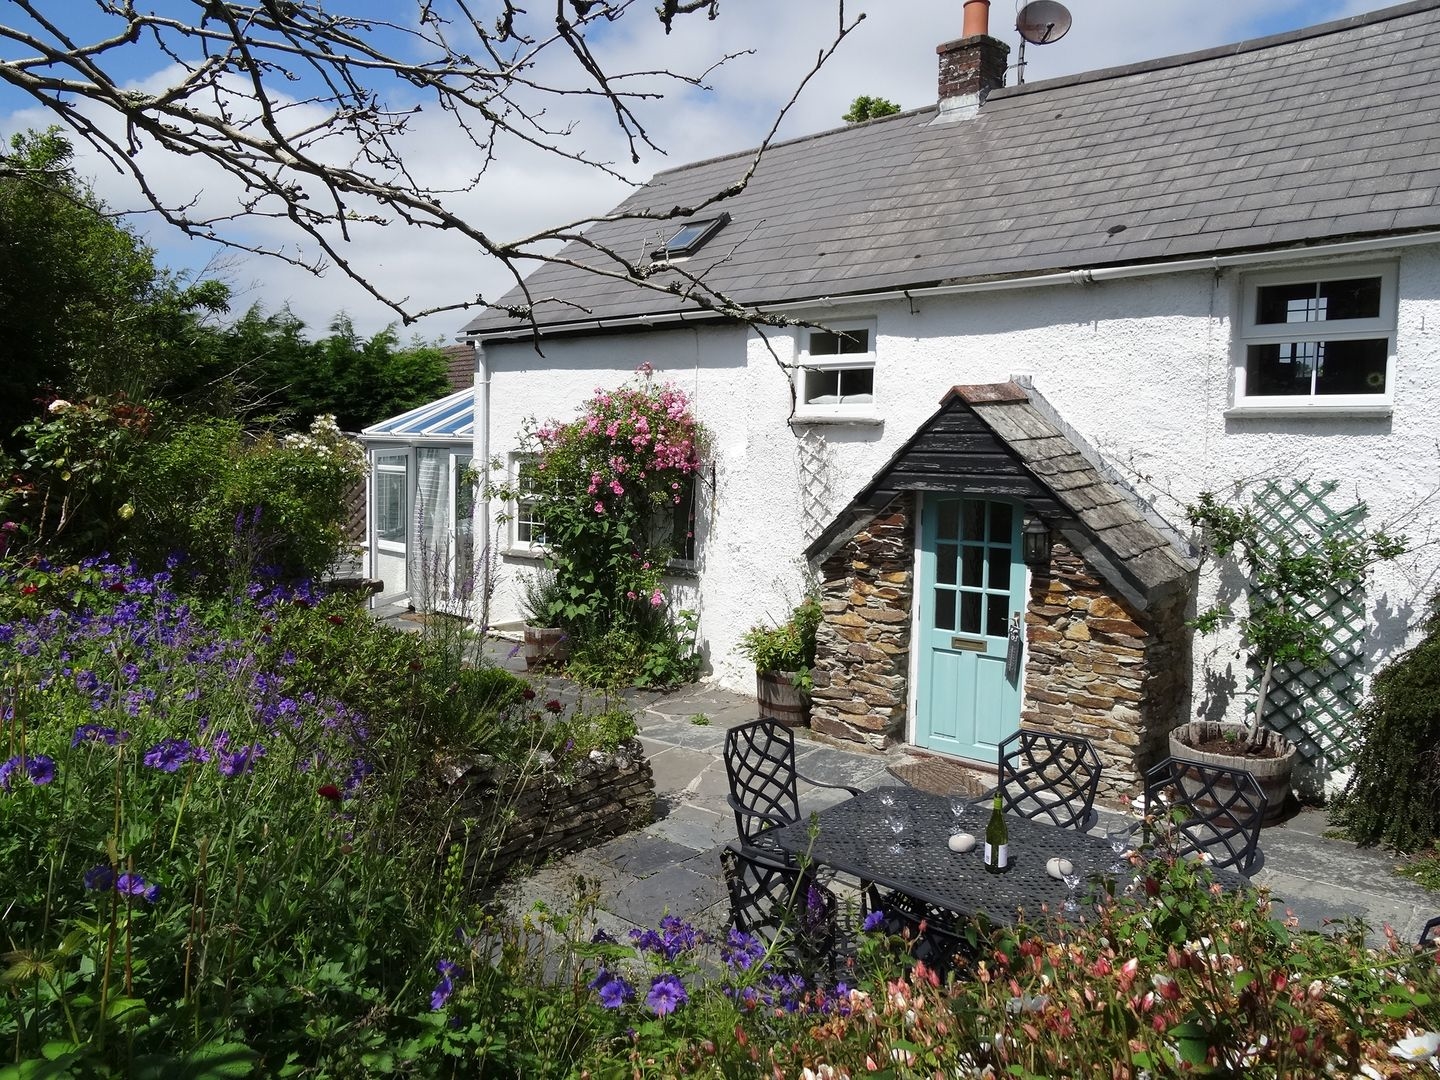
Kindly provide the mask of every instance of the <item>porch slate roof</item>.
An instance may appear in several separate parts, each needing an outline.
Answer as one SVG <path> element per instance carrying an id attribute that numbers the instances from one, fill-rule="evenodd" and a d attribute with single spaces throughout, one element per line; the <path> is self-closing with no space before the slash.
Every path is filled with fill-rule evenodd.
<path id="1" fill-rule="evenodd" d="M 747 188 L 695 216 L 728 211 L 733 221 L 680 266 L 742 304 L 778 306 L 813 299 L 1279 248 L 1440 228 L 1440 0 L 1418 0 L 1373 13 L 1224 47 L 994 91 L 972 119 L 938 123 L 934 106 L 775 145 L 766 152 Z M 680 294 L 687 281 L 662 269 L 651 279 L 663 292 L 586 271 L 587 265 L 616 269 L 591 241 L 638 260 L 679 226 L 630 216 L 692 206 L 740 180 L 754 157 L 749 151 L 661 172 L 562 253 L 577 266 L 545 264 L 527 278 L 537 323 L 548 332 L 592 331 L 600 320 L 700 311 Z M 529 324 L 490 308 L 461 332 L 475 339 L 527 329 Z M 521 306 L 526 298 L 517 286 L 500 303 Z"/>
<path id="2" fill-rule="evenodd" d="M 1108 481 L 1063 432 L 1032 403 L 1028 391 L 1014 382 L 953 387 L 935 412 L 807 549 L 806 557 L 821 563 L 852 538 L 895 497 L 909 490 L 1017 499 L 1063 536 L 1066 542 L 1141 611 L 1186 585 L 1196 568 L 1143 514 L 1121 489 Z"/>

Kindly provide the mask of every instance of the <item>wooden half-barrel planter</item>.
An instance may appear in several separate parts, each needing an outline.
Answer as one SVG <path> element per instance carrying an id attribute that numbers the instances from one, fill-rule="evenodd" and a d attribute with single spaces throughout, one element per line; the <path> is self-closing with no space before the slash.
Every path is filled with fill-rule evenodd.
<path id="1" fill-rule="evenodd" d="M 790 671 L 756 671 L 758 712 L 761 717 L 774 717 L 789 727 L 807 727 L 810 720 L 810 696 L 796 685 L 797 673 Z"/>
<path id="2" fill-rule="evenodd" d="M 1244 724 L 1207 721 L 1194 721 L 1174 729 L 1168 738 L 1172 757 L 1248 772 L 1256 781 L 1268 800 L 1262 825 L 1266 827 L 1278 823 L 1285 813 L 1289 799 L 1297 747 L 1272 729 L 1263 732 L 1260 753 L 1245 753 L 1244 748 L 1250 731 Z M 1236 752 L 1217 752 L 1196 747 L 1212 747 L 1217 744 L 1235 745 Z M 1180 778 L 1181 787 L 1185 784 L 1183 773 Z"/>

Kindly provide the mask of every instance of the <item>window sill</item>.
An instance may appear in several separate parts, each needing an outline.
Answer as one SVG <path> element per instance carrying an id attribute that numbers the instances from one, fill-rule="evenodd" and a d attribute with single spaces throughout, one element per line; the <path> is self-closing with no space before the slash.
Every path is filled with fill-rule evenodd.
<path id="1" fill-rule="evenodd" d="M 1222 414 L 1228 419 L 1263 418 L 1267 419 L 1292 417 L 1311 418 L 1361 418 L 1382 419 L 1389 418 L 1393 412 L 1393 403 L 1367 405 L 1353 404 L 1321 405 L 1309 403 L 1292 405 L 1255 403 L 1234 405 Z"/>
<path id="2" fill-rule="evenodd" d="M 885 420 L 876 414 L 813 413 L 797 412 L 790 418 L 794 424 L 819 425 L 883 426 Z"/>
<path id="3" fill-rule="evenodd" d="M 548 553 L 542 548 L 508 547 L 499 551 L 502 557 L 514 559 L 520 559 L 537 562 L 542 561 Z"/>

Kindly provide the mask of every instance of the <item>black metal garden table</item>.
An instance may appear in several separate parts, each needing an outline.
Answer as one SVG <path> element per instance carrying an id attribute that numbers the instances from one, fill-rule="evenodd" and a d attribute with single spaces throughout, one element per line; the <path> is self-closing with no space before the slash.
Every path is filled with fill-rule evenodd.
<path id="1" fill-rule="evenodd" d="M 961 827 L 977 837 L 976 847 L 964 853 L 953 852 L 947 843 L 955 825 L 949 799 L 908 787 L 875 788 L 817 814 L 818 831 L 812 842 L 810 822 L 804 819 L 766 833 L 778 848 L 794 855 L 807 854 L 812 862 L 894 890 L 961 917 L 981 915 L 998 924 L 1013 925 L 1021 915 L 1038 920 L 1043 907 L 1060 917 L 1067 890 L 1063 882 L 1048 873 L 1047 862 L 1054 857 L 1069 859 L 1088 881 L 1076 894 L 1083 900 L 1091 874 L 1104 872 L 1117 860 L 1108 843 L 1102 838 L 1007 814 L 1009 871 L 998 876 L 987 873 L 983 864 L 983 836 L 990 811 L 986 806 L 971 810 Z M 897 841 L 886 820 L 890 811 L 881 801 L 883 791 L 894 795 L 894 809 L 907 819 L 898 854 L 891 850 Z"/>

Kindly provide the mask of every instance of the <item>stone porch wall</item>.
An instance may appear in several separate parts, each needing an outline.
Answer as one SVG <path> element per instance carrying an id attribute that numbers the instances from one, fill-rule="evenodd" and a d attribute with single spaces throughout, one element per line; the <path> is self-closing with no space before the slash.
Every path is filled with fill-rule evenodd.
<path id="1" fill-rule="evenodd" d="M 910 497 L 905 495 L 894 501 L 820 568 L 823 620 L 817 632 L 817 656 L 813 677 L 811 728 L 822 734 L 880 749 L 903 738 L 907 703 L 914 538 Z"/>
<path id="2" fill-rule="evenodd" d="M 1060 542 L 1054 544 L 1049 566 L 1032 571 L 1029 607 L 1026 615 L 1028 650 L 1021 718 L 1023 727 L 1085 736 L 1094 744 L 1103 766 L 1099 798 L 1111 803 L 1122 793 L 1138 793 L 1145 769 L 1167 756 L 1167 733 L 1179 722 L 1187 685 L 1189 634 L 1184 622 L 1185 592 L 1143 614 L 1137 613 L 1092 572 L 1083 559 Z"/>

